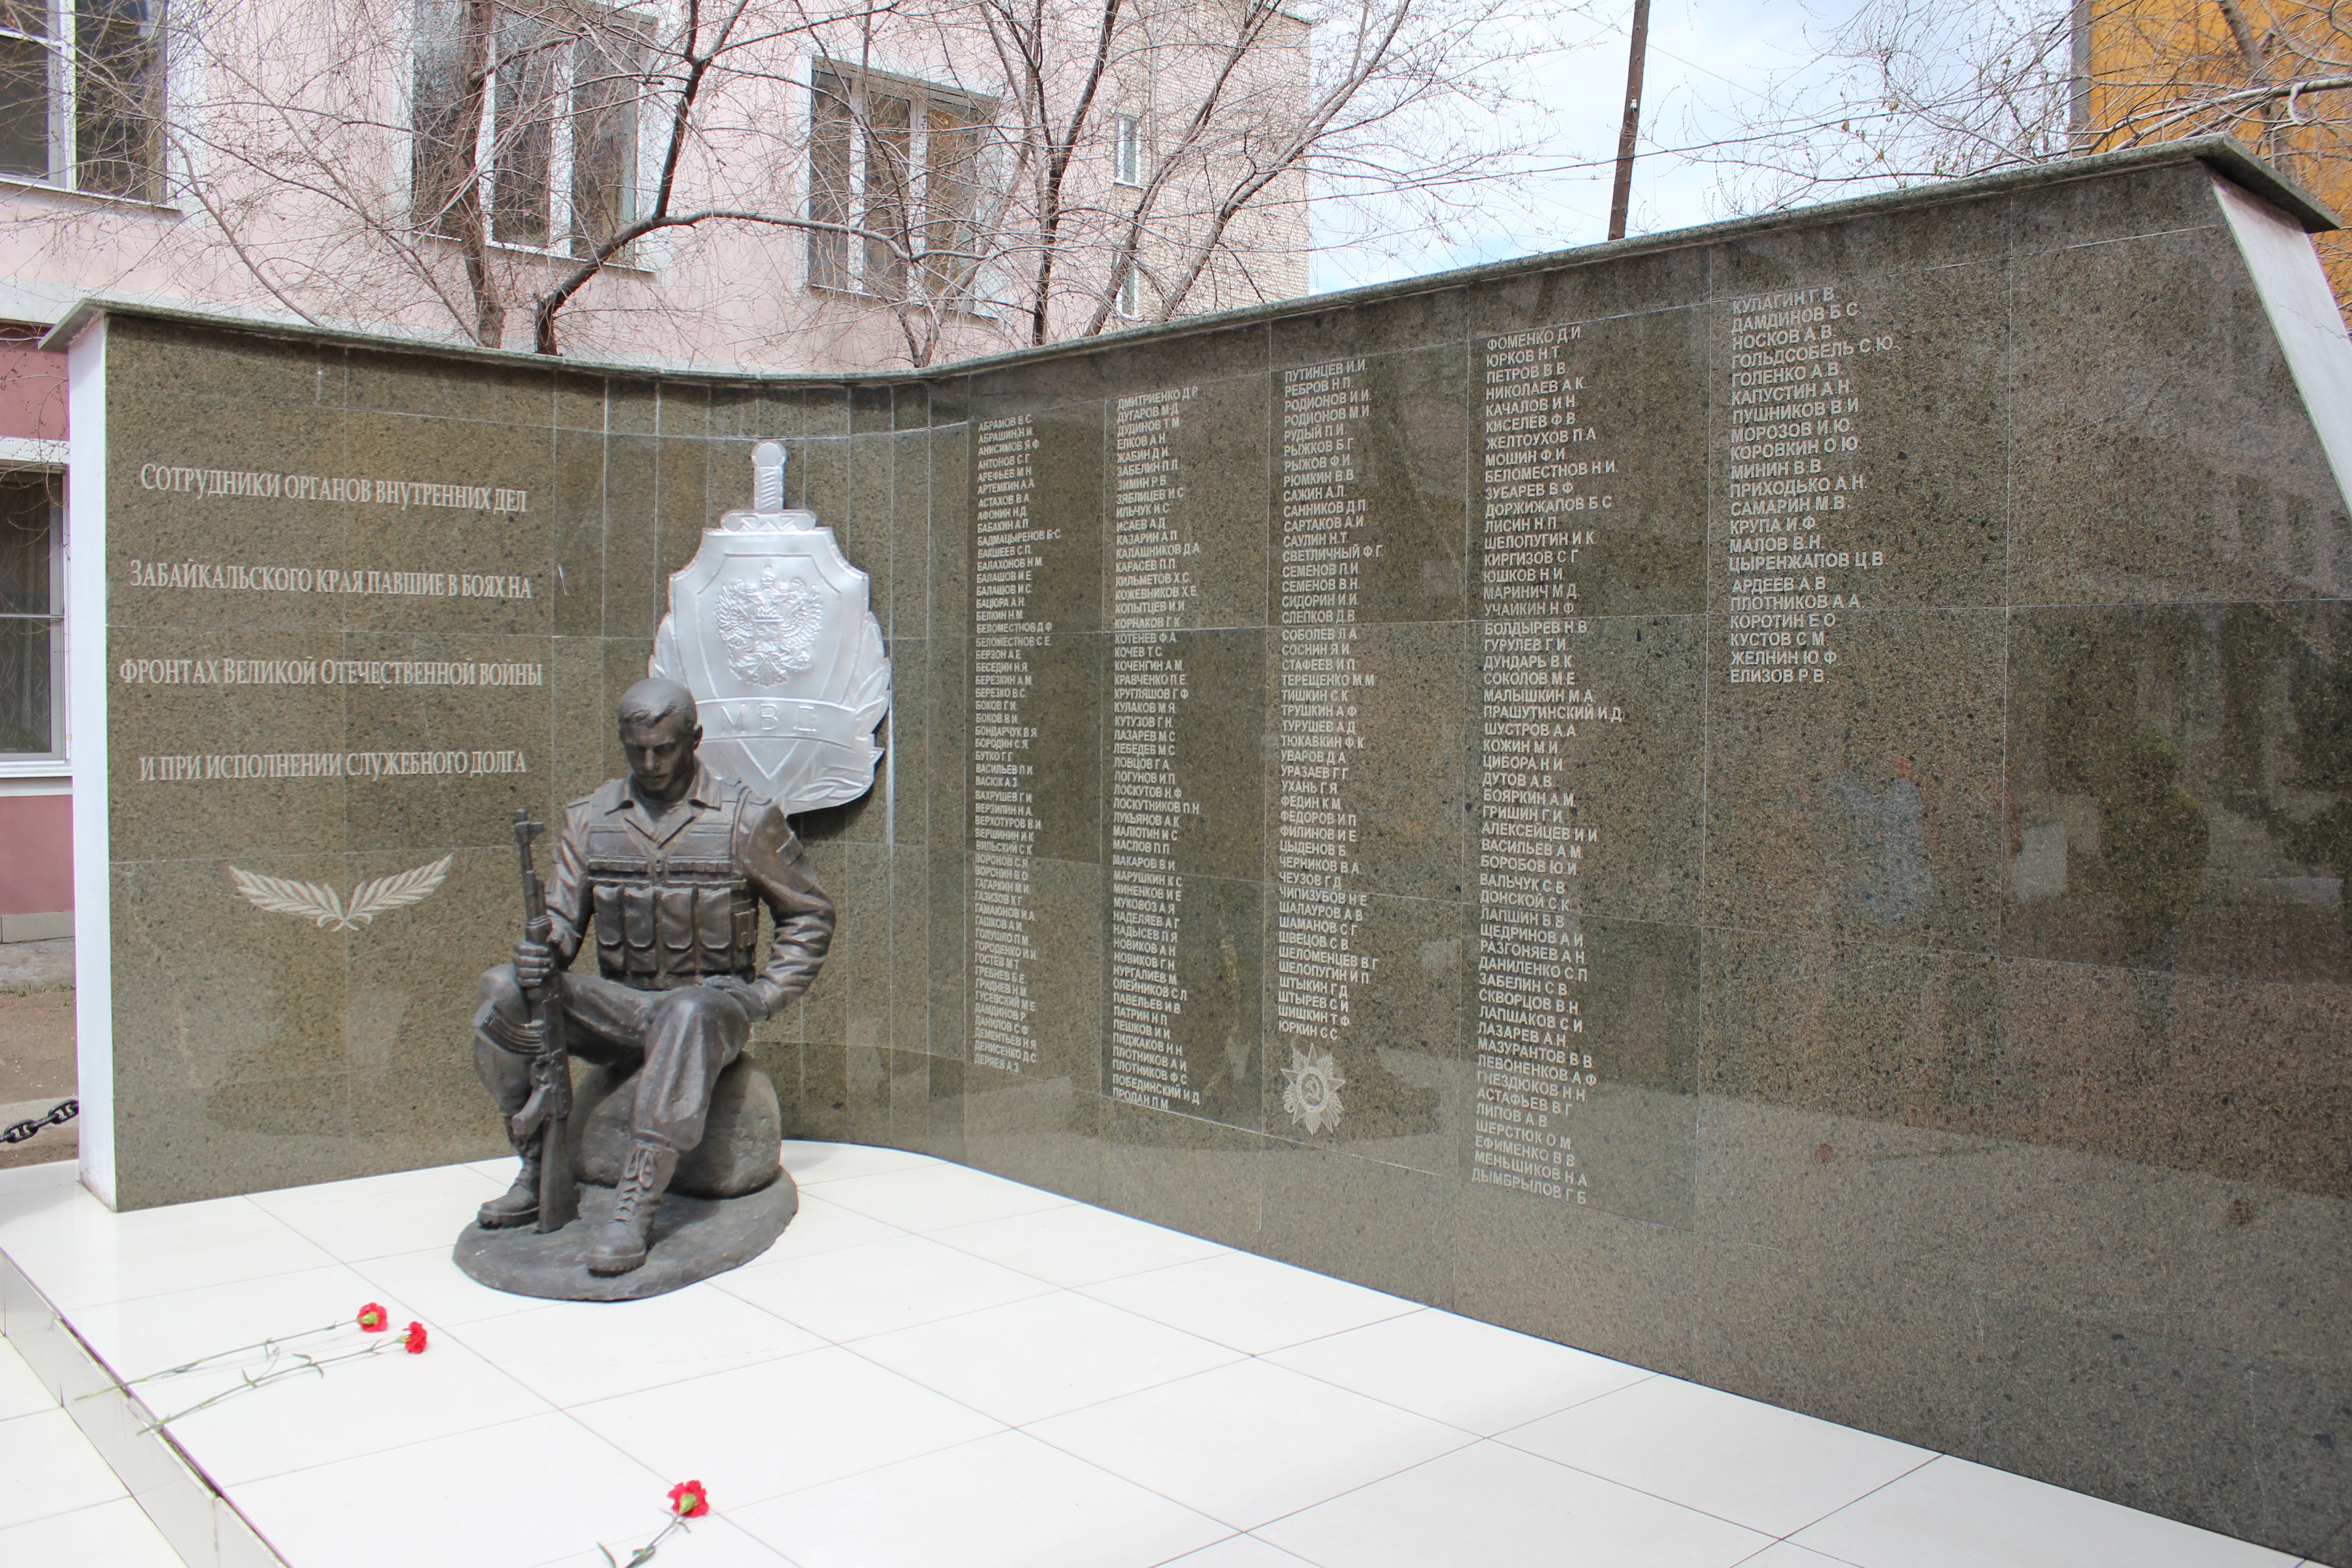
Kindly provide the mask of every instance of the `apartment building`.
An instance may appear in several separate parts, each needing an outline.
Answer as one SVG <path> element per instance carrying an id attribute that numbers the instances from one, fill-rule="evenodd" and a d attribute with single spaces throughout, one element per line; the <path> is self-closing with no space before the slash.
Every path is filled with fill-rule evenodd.
<path id="1" fill-rule="evenodd" d="M 673 5 L 506 0 L 0 0 L 0 838 L 26 847 L 0 873 L 0 937 L 66 930 L 71 721 L 64 697 L 66 400 L 61 361 L 37 345 L 74 299 L 95 293 L 601 361 L 832 372 L 945 360 L 1305 292 L 1307 183 L 1292 123 L 1307 96 L 1308 25 L 1253 0 L 1178 0 L 1102 12 L 997 11 L 955 3 L 869 10 L 753 0 L 728 21 Z"/>

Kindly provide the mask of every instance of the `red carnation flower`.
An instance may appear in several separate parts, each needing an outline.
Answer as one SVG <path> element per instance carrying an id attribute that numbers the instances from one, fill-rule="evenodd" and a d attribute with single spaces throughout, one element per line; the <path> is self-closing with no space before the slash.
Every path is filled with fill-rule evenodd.
<path id="1" fill-rule="evenodd" d="M 403 1343 L 408 1354 L 423 1353 L 427 1344 L 427 1332 L 422 1322 L 411 1321 Z"/>
<path id="2" fill-rule="evenodd" d="M 380 1304 L 371 1302 L 364 1305 L 359 1310 L 356 1319 L 357 1325 L 364 1331 L 371 1333 L 382 1331 L 387 1328 L 389 1320 L 386 1309 Z"/>
<path id="3" fill-rule="evenodd" d="M 673 1513 L 679 1519 L 699 1518 L 709 1511 L 707 1491 L 700 1480 L 690 1480 L 669 1489 L 668 1497 Z"/>

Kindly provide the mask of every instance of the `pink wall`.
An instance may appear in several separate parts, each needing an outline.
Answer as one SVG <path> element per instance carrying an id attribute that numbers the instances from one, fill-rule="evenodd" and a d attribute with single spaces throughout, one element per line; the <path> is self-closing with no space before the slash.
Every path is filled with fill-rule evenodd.
<path id="1" fill-rule="evenodd" d="M 0 795 L 0 915 L 46 913 L 69 910 L 73 903 L 70 837 L 70 797 L 62 795 Z M 41 354 L 35 346 L 43 329 L 0 323 L 0 437 L 62 440 L 68 436 L 63 356 Z"/>
<path id="2" fill-rule="evenodd" d="M 70 834 L 70 797 L 64 795 L 0 796 L 0 915 L 44 913 L 71 910 L 73 902 Z"/>
<path id="3" fill-rule="evenodd" d="M 63 355 L 41 353 L 36 346 L 45 328 L 0 323 L 0 437 L 63 440 L 68 437 L 65 363 Z"/>

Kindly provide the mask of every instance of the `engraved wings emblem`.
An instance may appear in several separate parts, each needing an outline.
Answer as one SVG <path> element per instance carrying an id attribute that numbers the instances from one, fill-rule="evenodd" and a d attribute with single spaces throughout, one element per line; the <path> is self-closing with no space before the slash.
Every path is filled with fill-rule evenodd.
<path id="1" fill-rule="evenodd" d="M 261 910 L 310 919 L 320 929 L 348 931 L 370 924 L 378 914 L 418 902 L 441 887 L 454 857 L 446 855 L 436 862 L 359 884 L 346 903 L 330 886 L 277 878 L 230 867 L 230 875 L 244 898 Z"/>
<path id="2" fill-rule="evenodd" d="M 767 565 L 757 583 L 739 578 L 727 584 L 717 597 L 716 620 L 720 638 L 730 654 L 730 667 L 739 678 L 754 686 L 775 688 L 814 663 L 815 640 L 821 626 L 824 604 L 818 595 L 796 578 L 779 582 L 773 565 Z"/>

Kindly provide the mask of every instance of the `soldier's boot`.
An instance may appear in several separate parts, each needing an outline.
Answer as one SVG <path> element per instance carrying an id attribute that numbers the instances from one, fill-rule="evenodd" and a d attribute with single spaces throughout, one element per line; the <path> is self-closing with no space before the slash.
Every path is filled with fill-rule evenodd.
<path id="1" fill-rule="evenodd" d="M 590 1272 L 599 1275 L 618 1275 L 635 1270 L 645 1263 L 656 1214 L 679 1158 L 676 1151 L 641 1140 L 633 1144 L 617 1187 L 613 1213 L 593 1244 L 588 1261 Z"/>
<path id="2" fill-rule="evenodd" d="M 514 1227 L 536 1222 L 540 1207 L 541 1164 L 535 1154 L 525 1154 L 515 1182 L 506 1193 L 481 1205 L 478 1216 L 479 1225 L 486 1229 Z"/>

